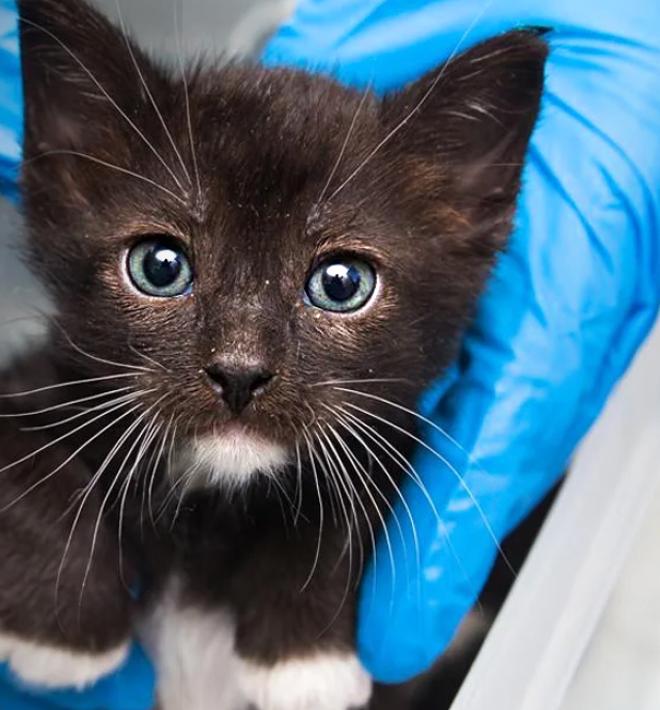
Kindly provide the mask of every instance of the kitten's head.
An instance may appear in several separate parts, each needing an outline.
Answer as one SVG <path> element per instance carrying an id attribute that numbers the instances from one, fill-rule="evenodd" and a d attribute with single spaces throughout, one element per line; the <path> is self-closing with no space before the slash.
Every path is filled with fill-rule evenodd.
<path id="1" fill-rule="evenodd" d="M 468 51 L 397 94 L 383 98 L 297 71 L 233 65 L 177 71 L 160 68 L 83 0 L 20 0 L 27 113 L 23 183 L 32 265 L 55 297 L 60 325 L 77 348 L 61 345 L 87 375 L 133 372 L 142 410 L 176 433 L 177 443 L 206 475 L 242 481 L 257 471 L 270 472 L 305 454 L 313 437 L 329 442 L 362 409 L 377 415 L 386 404 L 344 390 L 353 389 L 411 406 L 425 384 L 448 364 L 498 250 L 504 246 L 514 210 L 523 158 L 540 102 L 546 46 L 534 33 L 510 32 Z M 98 359 L 126 364 L 125 371 Z"/>

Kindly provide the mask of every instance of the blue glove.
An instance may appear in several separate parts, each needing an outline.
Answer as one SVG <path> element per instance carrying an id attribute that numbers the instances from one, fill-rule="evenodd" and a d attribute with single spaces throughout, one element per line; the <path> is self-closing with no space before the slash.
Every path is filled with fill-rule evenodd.
<path id="1" fill-rule="evenodd" d="M 497 553 L 497 542 L 513 529 L 559 478 L 574 449 L 595 418 L 656 318 L 660 294 L 660 2 L 653 0 L 459 0 L 300 0 L 297 11 L 266 48 L 266 61 L 315 68 L 361 86 L 370 81 L 379 91 L 399 87 L 447 58 L 451 52 L 518 25 L 549 27 L 551 49 L 542 119 L 533 137 L 510 250 L 501 258 L 457 366 L 420 402 L 420 413 L 429 418 L 414 463 L 435 505 L 430 505 L 418 487 L 409 482 L 405 492 L 419 536 L 421 569 L 415 562 L 413 534 L 402 504 L 397 511 L 405 536 L 392 524 L 390 532 L 396 563 L 396 577 L 392 575 L 383 539 L 363 582 L 359 622 L 359 650 L 366 667 L 382 682 L 402 681 L 429 667 L 451 640 L 485 582 Z"/>
<path id="2" fill-rule="evenodd" d="M 152 669 L 141 649 L 135 647 L 126 663 L 116 674 L 100 681 L 83 693 L 72 691 L 49 692 L 23 686 L 5 665 L 0 665 L 0 709 L 8 710 L 150 710 L 154 704 L 155 677 Z M 21 82 L 16 8 L 13 0 L 0 0 L 0 194 L 12 198 L 17 197 L 16 180 L 21 157 L 22 135 L 22 86 Z"/>
<path id="3" fill-rule="evenodd" d="M 0 195 L 16 198 L 16 180 L 21 157 L 22 135 L 22 85 L 21 80 L 17 16 L 14 0 L 0 0 Z"/>

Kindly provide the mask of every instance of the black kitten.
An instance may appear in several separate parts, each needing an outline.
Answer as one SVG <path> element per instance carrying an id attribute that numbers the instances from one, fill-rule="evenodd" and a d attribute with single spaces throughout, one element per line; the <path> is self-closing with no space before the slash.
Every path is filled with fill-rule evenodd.
<path id="1" fill-rule="evenodd" d="M 523 159 L 540 101 L 546 46 L 534 33 L 512 32 L 480 45 L 385 100 L 303 72 L 234 65 L 192 69 L 183 76 L 156 65 L 83 0 L 20 0 L 27 114 L 23 187 L 31 267 L 52 293 L 57 309 L 48 345 L 5 372 L 0 435 L 0 560 L 0 654 L 23 679 L 53 685 L 85 685 L 121 663 L 136 627 L 140 629 L 160 672 L 160 703 L 166 709 L 343 710 L 368 703 L 372 684 L 354 654 L 354 592 L 365 560 L 405 471 L 416 425 L 410 409 L 425 386 L 451 361 L 485 279 L 510 229 Z"/>

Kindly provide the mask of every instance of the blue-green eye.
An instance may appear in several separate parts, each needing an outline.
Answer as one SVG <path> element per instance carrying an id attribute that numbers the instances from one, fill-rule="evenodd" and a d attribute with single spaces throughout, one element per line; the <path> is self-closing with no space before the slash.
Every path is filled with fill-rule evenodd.
<path id="1" fill-rule="evenodd" d="M 348 257 L 337 257 L 324 262 L 313 272 L 306 285 L 306 292 L 310 302 L 316 307 L 333 312 L 345 313 L 355 311 L 363 307 L 370 299 L 375 291 L 376 283 L 376 275 L 374 269 L 366 262 Z"/>
<path id="2" fill-rule="evenodd" d="M 128 273 L 133 284 L 140 291 L 150 296 L 165 298 L 171 298 L 187 294 L 191 290 L 193 279 L 193 272 L 189 261 L 181 245 L 174 239 L 167 237 L 156 237 L 141 241 L 130 250 L 127 260 Z"/>

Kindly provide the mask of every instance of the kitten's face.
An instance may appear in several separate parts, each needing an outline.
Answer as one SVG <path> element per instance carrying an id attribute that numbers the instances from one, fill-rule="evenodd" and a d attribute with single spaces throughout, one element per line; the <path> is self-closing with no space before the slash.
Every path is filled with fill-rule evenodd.
<path id="1" fill-rule="evenodd" d="M 500 38 L 455 61 L 435 86 L 436 73 L 387 101 L 302 73 L 236 66 L 188 72 L 186 80 L 155 67 L 136 49 L 131 50 L 144 78 L 140 78 L 121 34 L 77 0 L 22 0 L 27 116 L 24 185 L 34 267 L 54 292 L 63 328 L 76 345 L 91 355 L 145 369 L 134 370 L 143 408 L 177 433 L 178 451 L 204 476 L 237 482 L 257 472 L 272 472 L 304 456 L 312 429 L 329 435 L 346 421 L 346 400 L 375 413 L 381 405 L 374 399 L 359 398 L 337 387 L 353 388 L 410 406 L 424 385 L 447 365 L 495 255 L 508 231 L 518 186 L 519 168 L 538 107 L 545 50 L 539 39 L 519 33 Z M 78 366 L 96 375 L 105 366 L 78 353 Z"/>

